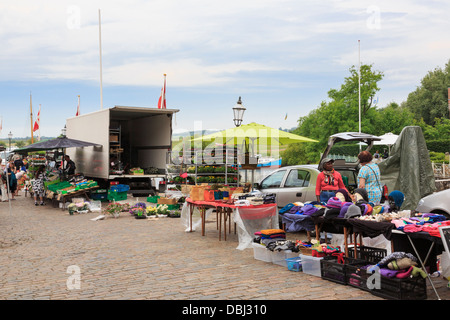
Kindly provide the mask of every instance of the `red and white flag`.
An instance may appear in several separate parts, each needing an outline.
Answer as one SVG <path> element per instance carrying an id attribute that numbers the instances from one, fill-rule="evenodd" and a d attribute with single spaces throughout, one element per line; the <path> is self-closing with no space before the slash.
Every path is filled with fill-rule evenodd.
<path id="1" fill-rule="evenodd" d="M 78 102 L 76 116 L 79 116 L 80 114 L 80 95 L 78 95 Z"/>
<path id="2" fill-rule="evenodd" d="M 40 108 L 41 108 L 39 105 L 39 110 L 37 116 L 37 117 L 34 124 L 33 131 L 34 132 L 38 130 L 39 130 L 40 120 Z"/>
<path id="3" fill-rule="evenodd" d="M 160 97 L 158 101 L 158 109 L 166 109 L 166 78 L 166 74 L 164 74 L 164 83 L 162 88 Z"/>

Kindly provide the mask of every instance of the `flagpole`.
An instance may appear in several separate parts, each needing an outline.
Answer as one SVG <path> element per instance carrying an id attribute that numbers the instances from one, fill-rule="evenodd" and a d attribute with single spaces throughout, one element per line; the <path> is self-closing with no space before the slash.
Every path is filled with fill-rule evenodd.
<path id="1" fill-rule="evenodd" d="M 100 64 L 100 95 L 101 109 L 103 109 L 103 98 L 102 79 L 102 55 L 101 36 L 101 13 L 99 8 L 98 12 L 99 18 L 99 46 Z"/>
<path id="2" fill-rule="evenodd" d="M 39 115 L 38 122 L 39 130 L 39 134 L 38 141 L 41 141 L 41 137 L 40 126 L 41 128 L 40 123 L 40 116 L 41 104 L 39 104 Z"/>
<path id="3" fill-rule="evenodd" d="M 34 143 L 33 132 L 33 121 L 32 104 L 32 96 L 30 91 L 30 116 L 31 132 L 31 141 L 32 145 Z"/>
<path id="4" fill-rule="evenodd" d="M 358 84 L 359 102 L 359 133 L 361 133 L 361 71 L 360 52 L 360 40 L 358 40 L 358 51 L 359 59 L 358 78 Z"/>

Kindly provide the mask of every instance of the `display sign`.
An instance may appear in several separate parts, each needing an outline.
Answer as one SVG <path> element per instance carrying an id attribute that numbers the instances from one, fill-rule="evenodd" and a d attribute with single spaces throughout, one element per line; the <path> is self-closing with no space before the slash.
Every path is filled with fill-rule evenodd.
<path id="1" fill-rule="evenodd" d="M 439 228 L 442 241 L 446 252 L 449 258 L 450 258 L 450 226 L 445 226 Z"/>

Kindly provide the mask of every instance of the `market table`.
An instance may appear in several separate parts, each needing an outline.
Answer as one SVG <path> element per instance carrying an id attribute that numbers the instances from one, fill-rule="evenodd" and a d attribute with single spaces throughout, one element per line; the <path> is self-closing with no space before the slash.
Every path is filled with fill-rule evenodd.
<path id="1" fill-rule="evenodd" d="M 65 208 L 65 200 L 71 199 L 77 197 L 83 197 L 87 200 L 89 201 L 91 200 L 88 195 L 88 192 L 90 192 L 100 187 L 98 186 L 99 185 L 91 187 L 77 190 L 78 191 L 71 192 L 64 194 L 57 194 L 56 197 L 52 198 L 52 201 L 55 200 L 59 203 L 63 203 L 62 209 L 64 212 Z"/>
<path id="2" fill-rule="evenodd" d="M 198 209 L 200 213 L 202 233 L 202 237 L 206 234 L 205 225 L 208 209 L 216 209 L 218 216 L 219 241 L 221 240 L 222 224 L 223 219 L 224 236 L 226 241 L 226 226 L 227 220 L 229 225 L 229 232 L 231 232 L 231 219 L 233 214 L 236 232 L 236 223 L 238 227 L 239 244 L 238 249 L 243 249 L 251 244 L 255 232 L 264 229 L 278 228 L 278 209 L 275 203 L 259 205 L 239 206 L 222 201 L 194 201 L 190 198 L 186 198 L 186 202 L 183 206 L 182 213 L 187 213 L 188 231 L 193 232 L 193 216 L 194 208 Z"/>

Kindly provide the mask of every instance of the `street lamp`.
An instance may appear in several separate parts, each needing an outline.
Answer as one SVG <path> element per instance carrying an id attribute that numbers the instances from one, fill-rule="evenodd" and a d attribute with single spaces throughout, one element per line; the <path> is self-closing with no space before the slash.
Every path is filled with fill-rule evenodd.
<path id="1" fill-rule="evenodd" d="M 11 140 L 13 136 L 13 133 L 12 135 L 11 130 L 8 135 L 9 141 L 9 151 L 11 151 Z"/>
<path id="2" fill-rule="evenodd" d="M 234 119 L 234 123 L 236 127 L 239 127 L 241 125 L 243 118 L 244 113 L 246 109 L 242 106 L 241 96 L 239 99 L 235 107 L 233 107 Z"/>
<path id="3" fill-rule="evenodd" d="M 63 129 L 61 131 L 63 137 L 66 137 L 66 130 L 67 132 L 66 128 L 66 124 Z"/>

